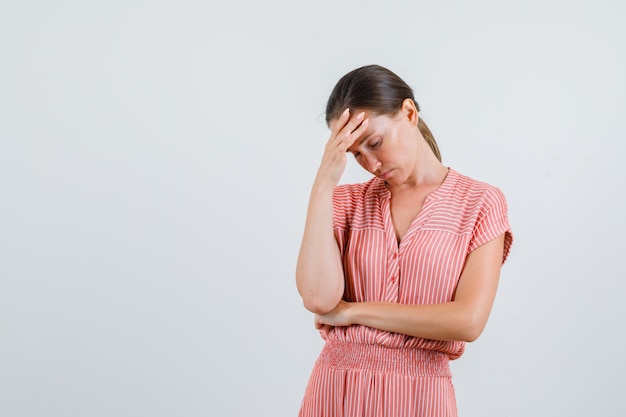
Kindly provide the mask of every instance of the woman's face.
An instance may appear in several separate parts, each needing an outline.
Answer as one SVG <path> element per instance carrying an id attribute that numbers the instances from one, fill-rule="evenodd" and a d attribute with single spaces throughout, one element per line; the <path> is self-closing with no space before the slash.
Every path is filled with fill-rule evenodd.
<path id="1" fill-rule="evenodd" d="M 382 179 L 391 185 L 399 185 L 405 183 L 415 171 L 415 165 L 417 158 L 417 146 L 418 140 L 416 123 L 401 110 L 394 115 L 381 115 L 365 110 L 365 118 L 370 119 L 367 129 L 348 149 L 354 156 L 356 160 L 365 170 Z M 354 117 L 361 111 L 354 111 Z"/>

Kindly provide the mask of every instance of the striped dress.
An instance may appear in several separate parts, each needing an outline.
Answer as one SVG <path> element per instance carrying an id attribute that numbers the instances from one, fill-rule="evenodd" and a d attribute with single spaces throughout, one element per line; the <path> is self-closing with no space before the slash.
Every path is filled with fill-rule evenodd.
<path id="1" fill-rule="evenodd" d="M 345 282 L 344 300 L 353 302 L 382 301 L 406 304 L 429 304 L 451 302 L 467 255 L 481 245 L 505 233 L 503 263 L 507 258 L 512 241 L 505 198 L 499 189 L 462 175 L 451 169 L 442 185 L 425 199 L 423 207 L 398 245 L 390 215 L 390 194 L 383 181 L 376 177 L 365 183 L 338 186 L 333 195 L 334 229 L 344 266 Z M 419 338 L 358 325 L 344 327 L 325 327 L 320 331 L 325 345 L 313 369 L 300 410 L 300 417 L 322 416 L 363 417 L 456 416 L 456 403 L 448 361 L 461 357 L 466 343 L 459 341 L 443 341 Z"/>

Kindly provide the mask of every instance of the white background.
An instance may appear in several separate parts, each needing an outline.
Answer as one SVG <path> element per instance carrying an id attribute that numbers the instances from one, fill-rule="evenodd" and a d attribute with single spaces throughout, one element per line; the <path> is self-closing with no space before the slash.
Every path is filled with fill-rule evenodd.
<path id="1" fill-rule="evenodd" d="M 501 188 L 507 195 L 515 240 L 487 330 L 453 366 L 460 416 L 626 416 L 624 344 L 625 170 L 623 163 L 626 103 L 626 7 L 622 1 L 321 1 L 136 1 L 3 1 L 0 5 L 0 416 L 296 416 L 312 364 L 323 345 L 296 292 L 294 273 L 309 191 L 328 134 L 323 115 L 326 100 L 338 77 L 359 66 L 376 62 L 393 70 L 414 87 L 425 120 L 437 138 L 447 166 Z M 352 162 L 344 181 L 367 179 Z"/>

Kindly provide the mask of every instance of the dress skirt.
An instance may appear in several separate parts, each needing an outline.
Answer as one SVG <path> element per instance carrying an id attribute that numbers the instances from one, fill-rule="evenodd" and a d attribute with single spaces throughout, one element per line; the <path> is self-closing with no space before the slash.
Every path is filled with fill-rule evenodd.
<path id="1" fill-rule="evenodd" d="M 322 350 L 310 377 L 300 411 L 299 417 L 457 417 L 455 394 L 450 371 L 448 355 L 440 352 L 413 348 L 392 348 L 376 345 L 328 340 Z"/>

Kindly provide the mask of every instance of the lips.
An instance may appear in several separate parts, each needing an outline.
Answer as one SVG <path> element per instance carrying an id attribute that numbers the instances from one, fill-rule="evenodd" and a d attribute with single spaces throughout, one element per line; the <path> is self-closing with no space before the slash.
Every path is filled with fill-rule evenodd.
<path id="1" fill-rule="evenodd" d="M 391 176 L 392 170 L 391 170 L 384 172 L 378 175 L 379 178 L 385 180 L 386 180 Z"/>

